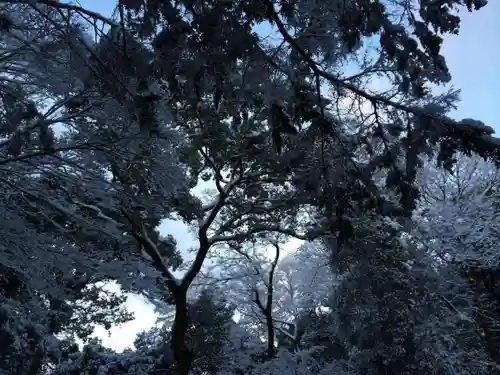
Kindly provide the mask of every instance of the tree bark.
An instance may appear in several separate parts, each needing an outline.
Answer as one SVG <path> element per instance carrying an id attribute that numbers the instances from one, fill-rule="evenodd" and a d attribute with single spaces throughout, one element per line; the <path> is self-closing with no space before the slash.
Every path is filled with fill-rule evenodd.
<path id="1" fill-rule="evenodd" d="M 172 337 L 171 346 L 176 364 L 177 375 L 188 375 L 190 371 L 194 357 L 193 353 L 189 349 L 186 345 L 186 335 L 188 324 L 187 289 L 183 288 L 178 288 L 174 293 L 176 309 L 173 329 L 172 330 Z"/>
<path id="2" fill-rule="evenodd" d="M 275 336 L 274 331 L 274 327 L 273 323 L 272 314 L 270 310 L 268 310 L 265 315 L 267 328 L 268 342 L 267 355 L 269 360 L 275 357 L 275 349 L 274 340 Z"/>

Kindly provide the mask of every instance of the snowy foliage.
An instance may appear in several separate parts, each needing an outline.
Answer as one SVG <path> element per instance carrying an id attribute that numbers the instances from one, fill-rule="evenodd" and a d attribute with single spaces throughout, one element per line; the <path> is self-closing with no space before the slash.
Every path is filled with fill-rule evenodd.
<path id="1" fill-rule="evenodd" d="M 499 265 L 499 260 L 496 247 L 500 233 L 499 223 L 496 219 L 499 211 L 497 187 L 500 176 L 495 165 L 485 162 L 477 157 L 471 159 L 461 156 L 451 172 L 436 169 L 430 164 L 422 172 L 422 185 L 425 186 L 418 215 L 422 233 L 425 237 L 427 246 L 439 257 L 460 263 L 480 264 L 489 267 L 495 267 Z"/>
<path id="2" fill-rule="evenodd" d="M 226 375 L 305 374 L 498 374 L 500 341 L 494 336 L 500 322 L 497 283 L 497 165 L 500 161 L 500 143 L 489 126 L 471 119 L 455 121 L 445 116 L 458 99 L 453 87 L 436 96 L 431 88 L 452 79 L 441 51 L 442 35 L 459 32 L 458 6 L 479 10 L 487 1 L 420 1 L 409 4 L 390 1 L 231 1 L 156 1 L 120 0 L 112 17 L 66 2 L 23 0 L 0 2 L 0 204 L 0 374 L 103 375 L 130 374 Z M 90 338 L 94 325 L 112 326 L 132 319 L 123 306 L 125 298 L 104 288 L 107 282 L 119 283 L 124 292 L 142 293 L 173 316 L 136 339 L 135 348 L 119 354 Z M 196 235 L 197 243 L 191 263 L 183 261 L 174 238 L 158 232 L 164 219 L 182 219 Z M 204 202 L 192 192 L 201 180 L 215 187 Z M 304 242 L 292 255 L 283 251 L 291 237 Z M 272 29 L 273 41 L 253 31 L 262 26 Z M 75 336 L 84 341 L 83 349 L 75 344 Z"/>
<path id="3" fill-rule="evenodd" d="M 156 359 L 156 353 L 138 350 L 133 352 L 128 351 L 118 354 L 109 349 L 103 347 L 97 342 L 91 342 L 85 346 L 81 352 L 80 351 L 65 353 L 64 358 L 54 371 L 50 372 L 51 375 L 69 375 L 85 373 L 85 374 L 108 375 L 116 374 L 118 372 L 121 374 L 130 374 L 145 375 L 149 374 L 155 363 Z"/>

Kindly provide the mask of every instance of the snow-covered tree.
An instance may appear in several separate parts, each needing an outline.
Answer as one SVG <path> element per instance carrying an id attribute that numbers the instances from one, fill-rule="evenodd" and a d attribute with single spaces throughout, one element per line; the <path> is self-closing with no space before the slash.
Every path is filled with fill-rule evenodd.
<path id="1" fill-rule="evenodd" d="M 417 215 L 426 244 L 435 255 L 448 262 L 455 262 L 467 266 L 497 267 L 499 259 L 495 247 L 500 233 L 498 227 L 500 223 L 497 219 L 498 207 L 498 198 L 497 187 L 500 176 L 497 168 L 494 164 L 486 162 L 477 156 L 470 158 L 462 154 L 450 171 L 433 167 L 430 162 L 422 172 L 422 196 Z"/>
<path id="2" fill-rule="evenodd" d="M 36 291 L 32 300 L 40 307 L 55 294 L 77 311 L 77 300 L 92 299 L 91 288 L 80 289 L 78 299 L 63 287 L 67 279 L 83 280 L 85 286 L 112 279 L 129 289 L 175 305 L 175 318 L 168 337 L 172 357 L 164 363 L 181 375 L 194 371 L 222 369 L 220 339 L 228 333 L 206 337 L 215 349 L 213 363 L 202 357 L 195 326 L 208 336 L 210 330 L 202 326 L 228 320 L 231 310 L 218 305 L 208 321 L 191 309 L 196 305 L 207 315 L 212 302 L 187 299 L 213 249 L 233 254 L 257 247 L 246 268 L 264 277 L 264 290 L 253 299 L 267 327 L 267 356 L 254 356 L 251 371 L 308 373 L 345 365 L 332 360 L 342 358 L 363 373 L 462 372 L 486 373 L 488 361 L 473 340 L 471 324 L 446 303 L 449 291 L 443 286 L 432 255 L 404 242 L 420 193 L 417 174 L 425 154 L 439 149 L 438 162 L 450 168 L 456 151 L 473 152 L 499 163 L 499 143 L 490 127 L 470 119 L 455 121 L 445 116 L 458 98 L 454 89 L 434 96 L 431 85 L 448 83 L 451 77 L 440 50 L 444 34 L 459 32 L 460 19 L 455 12 L 460 5 L 474 10 L 485 6 L 486 0 L 397 2 L 387 1 L 260 2 L 180 1 L 119 1 L 114 17 L 107 17 L 75 4 L 42 0 L 3 1 L 0 22 L 5 59 L 1 63 L 3 115 L 1 156 L 5 233 L 0 262 Z M 283 307 L 291 302 L 275 291 L 275 274 L 283 273 L 282 287 L 295 270 L 278 269 L 281 245 L 290 237 L 311 241 L 321 239 L 330 253 L 331 268 L 342 277 L 338 290 L 327 276 L 314 293 L 300 292 L 299 306 Z M 193 261 L 179 280 L 172 273 L 183 263 L 173 238 L 160 235 L 158 225 L 166 218 L 180 218 L 192 226 L 198 240 Z M 279 307 L 283 318 L 312 323 L 303 348 L 275 350 L 275 321 Z M 119 371 L 115 354 L 95 345 L 75 354 L 87 371 Z M 332 335 L 345 354 L 316 339 L 328 360 L 319 360 L 313 332 Z M 202 201 L 190 191 L 201 179 L 214 184 L 213 199 Z M 270 263 L 261 257 L 262 246 L 272 240 L 276 253 Z M 313 310 L 322 298 L 330 293 L 330 314 Z M 273 42 L 254 32 L 256 26 L 269 27 L 276 38 Z M 242 323 L 245 333 L 260 339 L 260 331 Z M 311 260 L 311 270 L 320 267 L 319 259 Z M 424 262 L 422 274 L 416 260 Z M 29 247 L 20 238 L 31 238 Z M 52 134 L 57 124 L 61 134 Z"/>
<path id="3" fill-rule="evenodd" d="M 486 349 L 493 360 L 498 364 L 498 342 L 495 332 L 498 326 L 498 290 L 497 283 L 499 257 L 496 250 L 498 239 L 498 198 L 496 193 L 498 182 L 498 170 L 496 166 L 483 160 L 476 155 L 459 155 L 456 163 L 451 170 L 441 169 L 429 165 L 421 173 L 423 192 L 419 211 L 415 216 L 416 230 L 415 235 L 442 268 L 446 268 L 448 274 L 457 275 L 463 280 L 460 288 L 453 288 L 454 297 L 465 299 L 469 304 L 469 314 L 477 323 L 484 337 Z"/>
<path id="4" fill-rule="evenodd" d="M 68 21 L 52 8 L 33 9 L 30 5 L 14 4 L 2 5 L 2 62 L 0 67 L 1 125 L 0 167 L 3 171 L 0 183 L 2 211 L 0 220 L 2 225 L 0 245 L 0 292 L 1 310 L 0 329 L 2 338 L 1 369 L 12 373 L 36 374 L 44 368 L 47 362 L 56 361 L 59 345 L 54 335 L 64 333 L 86 339 L 96 324 L 108 325 L 129 320 L 130 316 L 122 308 L 123 298 L 107 293 L 93 283 L 100 280 L 91 276 L 101 263 L 93 254 L 84 250 L 75 237 L 67 235 L 70 231 L 60 217 L 69 212 L 58 204 L 53 187 L 67 165 L 63 158 L 71 150 L 89 150 L 89 143 L 71 143 L 57 137 L 57 127 L 72 121 L 74 117 L 85 115 L 83 111 L 72 116 L 62 113 L 61 109 L 76 89 L 77 83 L 73 76 L 76 63 L 83 59 L 77 55 L 83 51 L 83 42 L 76 42 L 84 35 L 79 26 Z"/>

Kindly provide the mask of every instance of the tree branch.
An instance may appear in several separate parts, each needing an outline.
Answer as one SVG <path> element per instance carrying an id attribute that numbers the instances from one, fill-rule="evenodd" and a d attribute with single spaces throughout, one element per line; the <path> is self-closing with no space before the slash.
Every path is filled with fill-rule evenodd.
<path id="1" fill-rule="evenodd" d="M 255 302 L 258 307 L 262 312 L 264 314 L 268 313 L 267 312 L 266 308 L 262 303 L 260 299 L 260 297 L 259 293 L 257 289 L 254 289 L 253 292 L 254 295 L 253 302 Z"/>
<path id="2" fill-rule="evenodd" d="M 214 177 L 215 183 L 217 190 L 219 193 L 223 193 L 223 189 L 221 184 L 222 178 L 222 177 L 220 173 L 220 168 L 217 167 L 214 162 L 205 151 L 201 148 L 198 149 L 200 150 L 198 150 L 210 167 L 213 169 L 214 173 Z"/>
<path id="3" fill-rule="evenodd" d="M 219 197 L 205 219 L 200 222 L 200 226 L 198 234 L 199 246 L 200 246 L 193 263 L 186 273 L 181 282 L 182 287 L 187 289 L 200 271 L 204 261 L 213 242 L 208 239 L 207 232 L 210 226 L 226 203 L 227 198 L 231 192 L 243 179 L 243 174 L 234 179 L 224 187 L 221 187 L 221 192 L 219 193 Z"/>
<path id="4" fill-rule="evenodd" d="M 172 294 L 176 293 L 179 286 L 179 283 L 175 276 L 173 275 L 165 264 L 159 252 L 157 247 L 149 237 L 142 223 L 138 224 L 134 220 L 130 214 L 127 210 L 123 208 L 122 212 L 132 226 L 132 234 L 136 239 L 142 246 L 153 261 L 153 264 L 156 269 L 161 272 L 162 276 L 166 278 L 167 286 Z M 140 226 L 140 230 L 138 230 L 138 226 Z"/>
<path id="5" fill-rule="evenodd" d="M 70 11 L 73 11 L 84 14 L 90 17 L 101 21 L 111 26 L 118 26 L 118 24 L 111 19 L 104 16 L 99 13 L 95 12 L 74 4 L 70 4 L 61 2 L 56 0 L 35 0 L 35 3 L 31 0 L 0 0 L 1 3 L 19 4 L 23 4 L 34 5 L 32 3 L 39 4 L 58 9 Z"/>
<path id="6" fill-rule="evenodd" d="M 455 129 L 465 126 L 448 118 L 430 113 L 420 108 L 412 106 L 408 106 L 394 101 L 385 97 L 371 94 L 350 83 L 338 78 L 331 74 L 319 68 L 317 63 L 303 50 L 292 36 L 288 32 L 284 24 L 275 10 L 274 5 L 270 0 L 263 0 L 267 7 L 269 19 L 275 23 L 284 40 L 288 42 L 292 48 L 296 50 L 304 59 L 313 73 L 326 79 L 330 82 L 337 86 L 342 87 L 368 100 L 373 103 L 380 103 L 422 117 L 438 121 L 449 128 Z M 499 147 L 500 140 L 491 136 L 494 132 L 493 128 L 485 125 L 482 130 L 483 133 L 481 138 L 485 141 L 490 143 L 494 146 Z"/>
<path id="7" fill-rule="evenodd" d="M 88 143 L 83 143 L 85 144 L 80 144 L 68 146 L 60 147 L 55 149 L 35 152 L 30 153 L 3 159 L 0 159 L 0 165 L 4 165 L 12 162 L 16 162 L 38 157 L 48 156 L 53 155 L 60 152 L 76 150 L 87 149 L 91 149 L 91 145 Z"/>
<path id="8" fill-rule="evenodd" d="M 311 236 L 307 234 L 302 234 L 298 233 L 291 229 L 282 228 L 278 226 L 268 225 L 256 225 L 251 229 L 245 232 L 241 233 L 237 233 L 233 235 L 223 236 L 214 236 L 210 238 L 211 243 L 224 242 L 238 240 L 243 240 L 254 234 L 265 232 L 272 232 L 284 234 L 294 238 L 306 241 L 311 239 Z"/>

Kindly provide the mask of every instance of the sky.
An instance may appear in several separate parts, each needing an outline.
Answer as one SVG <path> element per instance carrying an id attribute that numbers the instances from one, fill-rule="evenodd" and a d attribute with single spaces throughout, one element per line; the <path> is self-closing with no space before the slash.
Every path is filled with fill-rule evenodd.
<path id="1" fill-rule="evenodd" d="M 479 12 L 469 13 L 465 11 L 461 13 L 462 23 L 459 35 L 446 36 L 442 52 L 446 59 L 452 75 L 452 85 L 461 90 L 461 99 L 457 109 L 450 115 L 458 120 L 464 118 L 473 118 L 482 121 L 500 133 L 500 48 L 494 46 L 500 45 L 500 0 L 490 0 L 489 4 Z M 140 331 L 149 329 L 155 323 L 156 317 L 151 306 L 140 296 L 130 296 L 128 302 L 129 310 L 135 314 L 136 319 L 119 327 L 112 328 L 109 335 L 104 329 L 98 328 L 95 333 L 103 340 L 104 345 L 120 351 L 132 345 L 136 335 Z M 177 241 L 178 246 L 182 254 L 195 245 L 194 238 L 185 224 L 169 220 L 164 222 L 160 228 L 163 234 L 172 234 Z M 116 0 L 79 0 L 82 6 L 105 15 L 110 15 L 116 5 Z M 290 248 L 296 247 L 298 243 L 290 243 Z"/>

